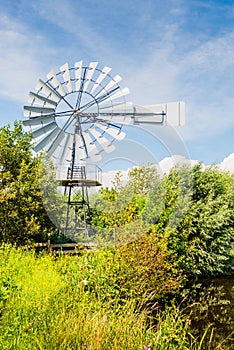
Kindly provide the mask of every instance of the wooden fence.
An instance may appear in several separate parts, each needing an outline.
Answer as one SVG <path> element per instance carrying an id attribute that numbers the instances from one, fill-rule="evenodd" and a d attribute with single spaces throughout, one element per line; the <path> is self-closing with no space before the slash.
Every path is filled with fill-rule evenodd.
<path id="1" fill-rule="evenodd" d="M 28 245 L 21 247 L 24 250 L 33 249 L 37 251 L 41 251 L 46 250 L 51 253 L 53 253 L 57 255 L 60 254 L 68 254 L 72 255 L 79 254 L 85 250 L 94 249 L 96 248 L 96 244 L 91 242 L 87 242 L 83 243 L 84 242 L 74 243 L 63 243 L 51 244 L 49 240 L 48 242 L 44 243 L 37 243 L 30 245 Z"/>

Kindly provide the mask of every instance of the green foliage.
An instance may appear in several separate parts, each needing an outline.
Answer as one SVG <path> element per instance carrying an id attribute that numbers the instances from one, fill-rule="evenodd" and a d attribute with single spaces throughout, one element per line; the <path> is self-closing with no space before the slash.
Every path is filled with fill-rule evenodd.
<path id="1" fill-rule="evenodd" d="M 192 176 L 190 172 L 190 168 L 185 166 L 180 167 L 175 167 L 168 175 L 158 179 L 154 186 L 149 191 L 145 208 L 143 214 L 144 219 L 148 222 L 155 225 L 155 228 L 160 231 L 168 227 L 173 228 L 177 227 L 186 213 L 190 205 L 193 185 Z"/>
<path id="2" fill-rule="evenodd" d="M 169 295 L 171 299 L 171 296 L 179 291 L 183 284 L 184 277 L 182 271 L 176 268 L 172 257 L 170 257 L 167 248 L 167 241 L 152 233 L 142 235 L 137 239 L 127 245 L 124 245 L 118 248 L 121 258 L 121 269 L 124 271 L 119 273 L 120 283 L 128 292 L 127 293 L 137 299 L 141 299 L 143 296 L 155 300 L 166 299 Z"/>
<path id="3" fill-rule="evenodd" d="M 15 122 L 13 131 L 11 130 L 9 125 L 4 127 L 0 128 L 0 164 L 3 168 L 4 172 L 2 180 L 2 184 L 5 185 L 6 182 L 11 179 L 13 181 L 19 175 L 22 161 L 24 161 L 28 165 L 31 161 L 31 137 L 29 134 L 25 134 L 22 129 L 22 126 L 20 122 Z"/>
<path id="4" fill-rule="evenodd" d="M 178 270 L 182 269 L 188 276 L 205 275 L 212 275 L 223 273 L 227 268 L 232 269 L 230 254 L 233 244 L 234 222 L 234 177 L 228 173 L 222 172 L 216 167 L 203 168 L 202 163 L 192 167 L 184 166 L 175 168 L 166 176 L 160 178 L 155 168 L 150 166 L 144 166 L 140 168 L 134 168 L 130 174 L 129 181 L 125 187 L 120 185 L 119 174 L 114 187 L 110 189 L 103 189 L 96 199 L 96 205 L 97 213 L 93 219 L 94 226 L 104 228 L 108 231 L 101 231 L 104 240 L 108 240 L 108 235 L 115 244 L 122 244 L 131 242 L 147 232 L 152 232 L 158 237 L 164 237 L 169 255 L 173 257 L 173 267 Z"/>
<path id="5" fill-rule="evenodd" d="M 156 167 L 150 164 L 146 165 L 142 165 L 141 167 L 135 167 L 129 170 L 127 187 L 130 188 L 133 193 L 147 195 L 149 191 L 156 187 L 160 179 L 160 178 Z"/>
<path id="6" fill-rule="evenodd" d="M 216 167 L 212 167 L 202 170 L 201 165 L 197 165 L 192 169 L 193 179 L 193 194 L 190 207 L 186 214 L 182 223 L 177 229 L 179 236 L 183 236 L 187 235 L 187 243 L 188 245 L 186 254 L 190 261 L 190 269 L 191 273 L 196 274 L 211 275 L 223 272 L 227 264 L 230 254 L 230 250 L 233 242 L 234 226 L 234 178 L 227 173 L 220 172 Z"/>
<path id="7" fill-rule="evenodd" d="M 38 187 L 40 191 L 41 200 L 43 201 L 43 206 L 47 213 L 46 217 L 48 221 L 48 216 L 54 225 L 59 229 L 63 224 L 63 228 L 65 226 L 66 216 L 67 209 L 66 200 L 64 200 L 64 195 L 58 191 L 58 183 L 55 178 L 55 173 L 56 171 L 54 166 L 48 155 L 41 154 L 39 159 L 40 161 L 40 166 L 38 170 Z M 47 227 L 52 228 L 51 233 L 55 236 L 58 234 L 54 227 L 49 222 L 45 222 L 41 227 Z"/>
<path id="8" fill-rule="evenodd" d="M 95 213 L 93 214 L 92 223 L 95 227 L 110 228 L 114 228 L 124 226 L 130 223 L 139 217 L 144 207 L 145 203 L 145 195 L 135 193 L 130 189 L 122 187 L 119 189 L 114 188 L 108 189 L 109 188 L 104 188 L 99 191 L 99 195 L 96 199 L 96 203 L 94 203 L 95 209 Z"/>
<path id="9" fill-rule="evenodd" d="M 0 191 L 0 241 L 13 243 L 18 245 L 38 241 L 44 241 L 47 237 L 48 233 L 53 229 L 53 225 L 49 219 L 43 205 L 39 186 L 40 180 L 40 173 L 42 165 L 42 160 L 38 157 L 33 158 L 31 148 L 31 136 L 23 132 L 21 123 L 15 122 L 14 130 L 11 130 L 9 125 L 0 129 L 0 164 L 1 168 Z"/>
<path id="10" fill-rule="evenodd" d="M 176 307 L 172 307 L 160 313 L 156 313 L 156 320 L 149 316 L 147 309 L 142 309 L 145 299 L 139 307 L 131 296 L 123 303 L 117 294 L 110 294 L 109 282 L 110 272 L 117 267 L 114 253 L 110 251 L 101 251 L 77 257 L 62 257 L 55 259 L 49 255 L 41 255 L 37 256 L 32 252 L 26 252 L 3 245 L 0 249 L 0 290 L 4 292 L 0 294 L 1 308 L 0 333 L 1 350 L 41 349 L 45 350 L 60 349 L 90 349 L 108 349 L 119 350 L 131 349 L 136 350 L 145 349 L 147 344 L 151 349 L 156 348 L 160 350 L 169 349 L 191 349 L 194 343 L 189 334 L 189 322 Z"/>
<path id="11" fill-rule="evenodd" d="M 219 171 L 216 167 L 211 167 L 204 170 L 200 164 L 192 168 L 183 167 L 181 168 L 174 168 L 168 176 L 162 179 L 161 184 L 158 188 L 152 190 L 148 197 L 145 208 L 144 215 L 145 220 L 154 224 L 153 230 L 156 234 L 163 231 L 166 238 L 167 236 L 168 248 L 172 255 L 178 256 L 178 265 L 189 275 L 211 275 L 223 272 L 227 266 L 230 255 L 230 250 L 233 242 L 234 224 L 234 179 L 230 174 Z"/>

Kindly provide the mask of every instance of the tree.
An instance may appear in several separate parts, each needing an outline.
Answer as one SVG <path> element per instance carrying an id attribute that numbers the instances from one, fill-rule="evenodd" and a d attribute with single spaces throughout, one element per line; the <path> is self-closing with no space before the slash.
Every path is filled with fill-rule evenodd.
<path id="1" fill-rule="evenodd" d="M 230 250 L 233 244 L 234 224 L 234 178 L 228 173 L 220 171 L 217 167 L 213 166 L 203 170 L 201 164 L 193 167 L 192 171 L 193 177 L 193 192 L 191 205 L 185 216 L 183 221 L 177 229 L 179 235 L 183 236 L 187 235 L 187 248 L 186 255 L 189 262 L 189 267 L 190 273 L 197 275 L 214 275 L 223 272 L 227 266 L 230 256 Z"/>
<path id="2" fill-rule="evenodd" d="M 127 187 L 130 188 L 133 193 L 146 195 L 159 183 L 160 179 L 156 166 L 149 164 L 145 165 L 143 165 L 139 167 L 135 167 L 129 170 Z"/>
<path id="3" fill-rule="evenodd" d="M 230 251 L 233 240 L 234 226 L 234 178 L 230 174 L 222 172 L 216 167 L 212 166 L 206 169 L 200 164 L 191 168 L 189 167 L 173 168 L 169 175 L 163 178 L 161 184 L 162 185 L 161 192 L 156 188 L 149 194 L 144 213 L 144 218 L 153 224 L 152 230 L 157 234 L 161 234 L 167 238 L 168 249 L 172 255 L 177 257 L 177 264 L 183 268 L 187 275 L 215 275 L 224 271 L 228 262 L 230 255 Z"/>
<path id="4" fill-rule="evenodd" d="M 21 121 L 15 123 L 12 131 L 9 125 L 0 128 L 0 165 L 1 169 L 0 196 L 0 241 L 7 242 L 18 245 L 37 241 L 43 241 L 48 238 L 48 234 L 54 230 L 54 226 L 50 220 L 44 208 L 40 188 L 40 171 L 43 163 L 41 157 L 33 157 L 31 146 L 31 135 L 23 132 Z"/>
<path id="5" fill-rule="evenodd" d="M 95 210 L 93 215 L 92 224 L 97 227 L 108 228 L 115 228 L 127 225 L 139 217 L 144 207 L 145 201 L 145 195 L 139 192 L 135 192 L 134 187 L 129 185 L 125 186 L 121 186 L 121 175 L 118 171 L 113 182 L 113 187 L 109 189 L 110 188 L 103 188 L 99 191 L 99 195 L 95 197 L 95 202 L 93 203 Z"/>

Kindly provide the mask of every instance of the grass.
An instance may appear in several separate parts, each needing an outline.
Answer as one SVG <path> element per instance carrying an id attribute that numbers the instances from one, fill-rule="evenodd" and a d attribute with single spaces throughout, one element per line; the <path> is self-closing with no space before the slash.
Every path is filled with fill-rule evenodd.
<path id="1" fill-rule="evenodd" d="M 99 252 L 94 255 L 85 255 L 78 257 L 70 257 L 64 256 L 56 259 L 50 255 L 42 254 L 38 256 L 33 252 L 26 252 L 7 246 L 1 246 L 0 251 L 0 304 L 1 308 L 0 331 L 1 350 L 55 350 L 60 349 L 83 350 L 128 350 L 155 349 L 159 350 L 188 349 L 201 349 L 200 345 L 189 334 L 189 320 L 184 317 L 179 309 L 173 306 L 157 314 L 157 323 L 146 310 L 133 299 L 122 300 L 111 291 L 106 279 L 105 253 Z"/>

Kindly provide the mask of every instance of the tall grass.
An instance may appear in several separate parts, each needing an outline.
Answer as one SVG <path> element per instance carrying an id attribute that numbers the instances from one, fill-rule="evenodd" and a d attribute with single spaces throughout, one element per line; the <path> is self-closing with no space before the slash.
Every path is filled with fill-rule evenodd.
<path id="1" fill-rule="evenodd" d="M 106 349 L 111 350 L 138 350 L 147 348 L 160 350 L 173 349 L 196 349 L 195 340 L 189 336 L 189 321 L 184 318 L 179 310 L 175 307 L 168 308 L 165 312 L 158 314 L 158 322 L 152 319 L 146 310 L 136 304 L 135 300 L 130 298 L 124 302 L 115 294 L 110 292 L 110 287 L 106 281 L 105 253 L 97 253 L 93 256 L 85 255 L 78 257 L 61 257 L 56 259 L 52 256 L 43 254 L 38 256 L 33 252 L 26 252 L 7 246 L 1 246 L 0 251 L 0 304 L 1 308 L 0 331 L 0 342 L 2 350 L 32 350 L 36 349 L 47 350 L 79 349 L 98 350 Z"/>

